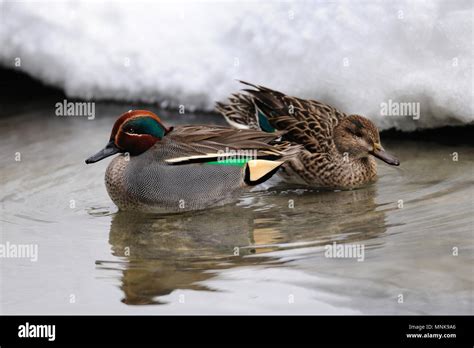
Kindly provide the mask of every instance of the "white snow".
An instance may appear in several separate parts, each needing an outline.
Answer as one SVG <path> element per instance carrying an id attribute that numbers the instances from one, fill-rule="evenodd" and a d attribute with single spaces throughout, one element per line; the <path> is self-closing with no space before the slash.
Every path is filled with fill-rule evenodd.
<path id="1" fill-rule="evenodd" d="M 172 106 L 183 104 L 189 109 L 212 109 L 215 100 L 221 100 L 241 87 L 234 79 L 243 79 L 280 90 L 288 94 L 320 100 L 332 104 L 345 112 L 363 114 L 374 120 L 383 129 L 394 127 L 405 130 L 456 124 L 465 124 L 473 121 L 473 2 L 469 0 L 391 1 L 234 1 L 172 1 L 168 2 L 54 1 L 5 1 L 1 2 L 0 33 L 0 62 L 3 66 L 22 70 L 48 84 L 62 88 L 71 97 L 159 102 Z M 421 116 L 417 121 L 408 116 L 381 116 L 381 102 L 420 102 Z M 21 66 L 15 67 L 15 58 L 21 58 Z"/>

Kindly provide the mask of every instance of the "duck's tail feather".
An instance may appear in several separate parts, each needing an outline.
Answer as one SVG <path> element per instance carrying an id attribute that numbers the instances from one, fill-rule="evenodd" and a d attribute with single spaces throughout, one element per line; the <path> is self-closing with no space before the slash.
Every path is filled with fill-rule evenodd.
<path id="1" fill-rule="evenodd" d="M 227 104 L 219 102 L 216 103 L 216 111 L 220 113 L 226 120 L 231 126 L 237 129 L 249 129 L 260 130 L 259 125 L 255 117 L 255 106 L 250 95 L 243 94 L 239 93 L 235 93 L 230 96 Z"/>
<path id="2" fill-rule="evenodd" d="M 256 85 L 243 81 L 238 81 L 253 88 L 242 89 L 245 93 L 236 93 L 231 96 L 227 104 L 218 102 L 216 105 L 216 110 L 221 113 L 230 125 L 235 128 L 242 129 L 255 129 L 264 131 L 270 133 L 275 132 L 276 128 L 273 123 L 272 119 L 281 115 L 289 113 L 283 99 L 284 94 L 265 87 Z"/>

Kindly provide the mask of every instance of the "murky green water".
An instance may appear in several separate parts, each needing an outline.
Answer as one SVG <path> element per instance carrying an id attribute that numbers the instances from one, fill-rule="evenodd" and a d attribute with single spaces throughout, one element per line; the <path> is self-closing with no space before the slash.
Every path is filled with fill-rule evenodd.
<path id="1" fill-rule="evenodd" d="M 1 244 L 38 244 L 38 261 L 33 262 L 25 258 L 1 258 L 0 312 L 8 314 L 31 313 L 115 313 L 148 314 L 197 313 L 376 314 L 473 314 L 473 220 L 473 185 L 474 151 L 472 147 L 452 147 L 412 141 L 385 142 L 385 147 L 399 156 L 403 165 L 398 169 L 380 165 L 380 180 L 372 186 L 355 191 L 333 192 L 287 188 L 280 185 L 269 189 L 245 194 L 238 202 L 216 209 L 180 215 L 156 216 L 117 213 L 105 190 L 103 176 L 109 159 L 88 167 L 83 160 L 104 145 L 116 116 L 128 108 L 116 105 L 97 105 L 95 120 L 55 117 L 50 103 L 43 108 L 30 108 L 0 117 L 1 170 Z M 326 245 L 333 243 L 364 246 L 364 259 L 326 257 Z M 183 115 L 172 123 L 204 123 L 220 121 L 210 116 Z M 457 152 L 459 161 L 453 161 L 452 153 Z M 22 161 L 14 161 L 18 151 Z"/>

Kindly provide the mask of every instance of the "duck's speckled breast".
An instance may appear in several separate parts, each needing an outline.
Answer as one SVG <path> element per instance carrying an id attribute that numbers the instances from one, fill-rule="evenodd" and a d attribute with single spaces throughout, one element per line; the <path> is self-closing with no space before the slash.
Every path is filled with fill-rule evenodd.
<path id="1" fill-rule="evenodd" d="M 112 160 L 108 166 L 105 175 L 105 183 L 107 191 L 110 197 L 115 204 L 122 210 L 132 210 L 139 207 L 138 202 L 131 201 L 126 189 L 124 177 L 125 168 L 129 162 L 124 155 L 119 155 Z"/>

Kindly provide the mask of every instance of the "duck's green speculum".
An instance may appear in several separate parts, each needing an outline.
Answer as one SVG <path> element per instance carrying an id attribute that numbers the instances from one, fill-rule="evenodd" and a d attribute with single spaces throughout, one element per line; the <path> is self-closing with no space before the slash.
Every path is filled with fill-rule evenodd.
<path id="1" fill-rule="evenodd" d="M 214 161 L 206 162 L 206 164 L 216 165 L 235 166 L 243 167 L 247 162 L 251 160 L 250 158 L 230 158 L 226 159 L 218 161 Z"/>

